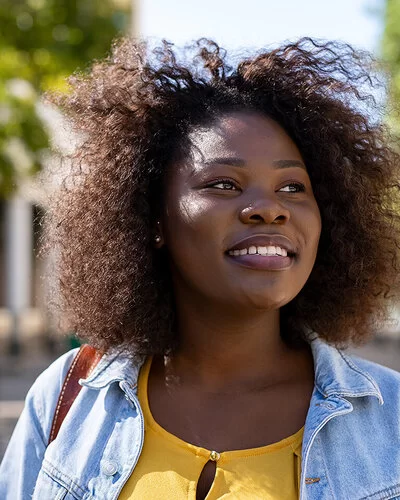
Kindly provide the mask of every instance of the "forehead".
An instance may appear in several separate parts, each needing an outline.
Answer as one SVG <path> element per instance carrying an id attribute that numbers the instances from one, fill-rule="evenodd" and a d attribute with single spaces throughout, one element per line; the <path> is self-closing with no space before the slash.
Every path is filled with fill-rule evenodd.
<path id="1" fill-rule="evenodd" d="M 230 157 L 241 158 L 248 161 L 263 159 L 264 161 L 288 158 L 301 160 L 301 154 L 293 141 L 281 126 L 271 118 L 256 113 L 244 112 L 225 114 L 209 125 L 195 128 L 189 135 L 191 155 L 195 162 L 203 161 L 212 157 Z"/>

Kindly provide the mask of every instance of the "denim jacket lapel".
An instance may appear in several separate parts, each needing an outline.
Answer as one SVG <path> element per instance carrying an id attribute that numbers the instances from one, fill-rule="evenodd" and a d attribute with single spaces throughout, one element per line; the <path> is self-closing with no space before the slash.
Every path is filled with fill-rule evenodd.
<path id="1" fill-rule="evenodd" d="M 312 499 L 325 500 L 331 499 L 336 497 L 331 485 L 328 480 L 326 473 L 326 465 L 323 461 L 323 454 L 319 453 L 320 447 L 325 445 L 321 441 L 319 433 L 324 426 L 332 419 L 353 412 L 353 405 L 345 397 L 376 397 L 382 406 L 383 399 L 376 381 L 367 373 L 360 368 L 343 352 L 317 338 L 310 342 L 314 360 L 315 384 L 306 421 L 303 440 L 302 457 L 302 468 L 300 492 L 300 500 Z"/>

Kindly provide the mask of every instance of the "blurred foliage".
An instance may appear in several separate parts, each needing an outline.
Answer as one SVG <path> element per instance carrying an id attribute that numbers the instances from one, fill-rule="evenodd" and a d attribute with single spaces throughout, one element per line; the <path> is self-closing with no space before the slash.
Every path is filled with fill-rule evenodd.
<path id="1" fill-rule="evenodd" d="M 400 137 L 400 118 L 397 110 L 400 109 L 400 0 L 385 0 L 384 30 L 381 47 L 382 56 L 388 67 L 390 78 L 389 88 L 390 102 L 390 109 L 388 117 L 389 124 L 397 137 Z"/>
<path id="2" fill-rule="evenodd" d="M 38 113 L 38 99 L 42 92 L 55 90 L 68 91 L 66 77 L 78 68 L 84 69 L 91 60 L 103 57 L 109 49 L 112 39 L 120 33 L 127 32 L 130 15 L 130 0 L 0 0 L 0 196 L 6 196 L 13 192 L 21 176 L 31 175 L 39 170 L 49 144 L 48 133 Z"/>

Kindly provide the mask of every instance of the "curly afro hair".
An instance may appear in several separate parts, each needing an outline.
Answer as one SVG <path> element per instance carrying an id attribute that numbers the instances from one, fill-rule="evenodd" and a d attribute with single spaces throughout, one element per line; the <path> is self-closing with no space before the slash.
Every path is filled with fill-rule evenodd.
<path id="1" fill-rule="evenodd" d="M 282 336 L 289 346 L 303 343 L 307 331 L 314 331 L 329 343 L 342 346 L 361 343 L 371 336 L 377 320 L 385 317 L 388 301 L 398 292 L 399 246 L 399 156 L 382 121 L 382 110 L 371 92 L 375 84 L 372 60 L 367 54 L 358 52 L 346 44 L 303 38 L 274 49 L 262 51 L 235 64 L 227 61 L 226 52 L 213 41 L 202 39 L 180 53 L 167 41 L 150 50 L 148 44 L 127 39 L 116 41 L 108 59 L 94 63 L 89 72 L 70 78 L 71 91 L 67 96 L 51 98 L 65 111 L 82 140 L 72 156 L 71 173 L 53 201 L 48 217 L 47 246 L 58 248 L 59 305 L 70 326 L 83 338 L 100 349 L 121 348 L 129 352 L 149 354 L 165 353 L 178 346 L 179 337 L 175 327 L 174 298 L 165 254 L 153 248 L 154 215 L 160 210 L 165 172 L 188 151 L 188 135 L 195 126 L 212 122 L 222 114 L 236 110 L 254 111 L 276 120 L 296 143 L 305 161 L 322 218 L 322 232 L 315 266 L 302 292 L 281 310 Z"/>

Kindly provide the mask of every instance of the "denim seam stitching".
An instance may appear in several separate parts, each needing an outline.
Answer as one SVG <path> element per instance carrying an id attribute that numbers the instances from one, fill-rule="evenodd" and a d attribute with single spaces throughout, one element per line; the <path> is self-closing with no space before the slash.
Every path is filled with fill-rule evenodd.
<path id="1" fill-rule="evenodd" d="M 55 498 L 55 500 L 64 500 L 67 494 L 69 493 L 67 489 L 63 486 L 62 487 L 58 493 Z"/>
<path id="2" fill-rule="evenodd" d="M 330 480 L 328 474 L 328 472 L 323 454 L 322 454 L 319 450 L 318 455 L 323 465 L 324 470 L 324 474 L 331 493 L 333 498 L 333 491 Z M 321 439 L 320 435 L 315 436 L 318 440 L 318 449 L 320 450 L 322 448 L 321 443 Z"/>
<path id="3" fill-rule="evenodd" d="M 359 500 L 366 500 L 371 499 L 373 500 L 376 496 L 377 495 L 388 493 L 397 495 L 398 494 L 400 493 L 400 484 L 396 484 L 396 485 L 378 491 L 372 494 L 365 497 L 363 497 Z"/>
<path id="4" fill-rule="evenodd" d="M 71 485 L 75 486 L 83 495 L 87 492 L 71 478 L 67 475 L 62 472 L 55 466 L 45 459 L 43 462 L 43 471 L 48 475 L 54 480 L 59 481 L 63 481 L 64 483 L 62 486 L 67 488 L 70 493 L 70 487 L 67 483 L 67 479 Z M 53 470 L 57 472 L 58 476 L 55 477 L 52 473 Z"/>
<path id="5" fill-rule="evenodd" d="M 76 355 L 74 360 L 68 371 L 67 376 L 63 384 L 60 395 L 58 399 L 57 404 L 55 411 L 52 425 L 50 433 L 49 441 L 53 441 L 56 425 L 58 422 L 58 417 L 61 406 L 63 402 L 64 396 L 65 391 L 71 377 L 73 370 L 77 363 L 83 351 L 79 350 L 78 354 Z"/>
<path id="6" fill-rule="evenodd" d="M 326 398 L 328 395 L 324 390 L 323 392 L 321 385 L 320 387 L 316 380 L 315 379 L 314 384 L 315 386 L 320 393 Z"/>
<path id="7" fill-rule="evenodd" d="M 339 353 L 343 360 L 346 362 L 349 367 L 358 373 L 362 375 L 372 384 L 376 391 L 378 395 L 380 400 L 383 399 L 381 395 L 379 387 L 376 382 L 373 378 L 369 373 L 365 372 L 360 368 L 354 364 L 352 360 L 345 355 L 342 351 L 338 350 Z"/>

